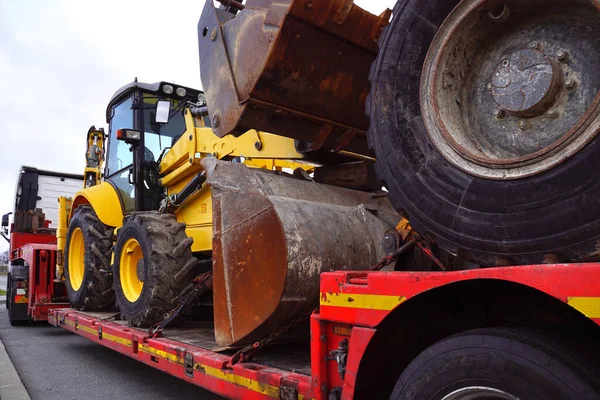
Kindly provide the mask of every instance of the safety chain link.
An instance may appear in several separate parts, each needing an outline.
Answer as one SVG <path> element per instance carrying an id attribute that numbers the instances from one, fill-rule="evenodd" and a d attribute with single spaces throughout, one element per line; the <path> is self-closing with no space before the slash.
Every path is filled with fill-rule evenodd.
<path id="1" fill-rule="evenodd" d="M 249 362 L 258 351 L 266 345 L 270 343 L 281 335 L 310 317 L 312 312 L 306 314 L 302 314 L 288 322 L 279 329 L 264 338 L 237 351 L 231 358 L 228 363 L 228 368 L 238 363 Z"/>

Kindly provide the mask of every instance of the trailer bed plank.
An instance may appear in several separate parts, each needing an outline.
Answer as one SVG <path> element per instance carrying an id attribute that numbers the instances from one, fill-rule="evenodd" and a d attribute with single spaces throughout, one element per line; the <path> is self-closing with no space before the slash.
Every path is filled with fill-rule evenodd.
<path id="1" fill-rule="evenodd" d="M 229 362 L 234 351 L 216 352 L 191 342 L 201 343 L 207 347 L 216 345 L 213 328 L 207 323 L 184 323 L 175 328 L 166 329 L 163 336 L 155 338 L 150 337 L 147 330 L 130 327 L 125 322 L 110 320 L 114 313 L 87 313 L 69 309 L 56 309 L 51 311 L 49 322 L 53 325 L 63 328 L 186 381 L 228 398 L 258 399 L 279 398 L 283 389 L 287 394 L 292 387 L 300 399 L 315 399 L 310 367 L 310 347 L 307 343 L 294 345 L 272 345 L 261 350 L 252 362 L 241 363 L 231 366 Z"/>

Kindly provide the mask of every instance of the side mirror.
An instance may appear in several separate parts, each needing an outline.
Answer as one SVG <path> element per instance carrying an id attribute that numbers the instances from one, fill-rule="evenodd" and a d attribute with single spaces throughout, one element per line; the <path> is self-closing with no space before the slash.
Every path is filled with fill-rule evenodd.
<path id="1" fill-rule="evenodd" d="M 141 139 L 141 133 L 138 131 L 131 129 L 119 129 L 116 136 L 118 140 L 121 140 L 133 146 L 137 146 L 139 143 Z"/>
<path id="2" fill-rule="evenodd" d="M 2 216 L 2 221 L 1 226 L 3 234 L 3 236 L 4 236 L 8 235 L 9 217 L 12 213 L 7 213 Z"/>
<path id="3" fill-rule="evenodd" d="M 168 123 L 169 120 L 170 108 L 171 103 L 168 101 L 158 101 L 157 103 L 155 115 L 155 122 L 158 123 Z"/>

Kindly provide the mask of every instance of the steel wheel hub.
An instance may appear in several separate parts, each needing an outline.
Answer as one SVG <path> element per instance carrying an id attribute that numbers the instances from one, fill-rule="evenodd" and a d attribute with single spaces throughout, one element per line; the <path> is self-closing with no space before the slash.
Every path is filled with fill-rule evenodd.
<path id="1" fill-rule="evenodd" d="M 539 50 L 531 49 L 517 50 L 508 58 L 503 61 L 492 76 L 492 96 L 499 107 L 510 114 L 523 117 L 540 115 L 547 111 L 556 101 L 561 91 L 563 82 L 563 75 L 559 65 Z"/>
<path id="2" fill-rule="evenodd" d="M 442 398 L 442 400 L 520 400 L 519 398 L 501 390 L 487 387 L 473 386 L 456 390 Z"/>
<path id="3" fill-rule="evenodd" d="M 421 83 L 421 108 L 425 127 L 434 145 L 448 161 L 469 174 L 491 179 L 515 179 L 533 175 L 553 168 L 574 155 L 594 139 L 600 129 L 600 76 L 595 72 L 600 59 L 600 3 L 593 1 L 550 0 L 521 0 L 508 3 L 496 0 L 463 0 L 447 18 L 436 34 L 424 64 Z"/>
<path id="4" fill-rule="evenodd" d="M 74 291 L 78 291 L 82 286 L 85 270 L 85 248 L 84 237 L 81 228 L 76 228 L 71 235 L 69 247 L 68 272 L 70 284 Z"/>
<path id="5" fill-rule="evenodd" d="M 132 237 L 125 242 L 119 261 L 119 275 L 122 292 L 127 300 L 133 303 L 137 301 L 141 295 L 144 283 L 140 276 L 143 276 L 143 266 L 144 260 L 141 246 L 137 240 Z"/>

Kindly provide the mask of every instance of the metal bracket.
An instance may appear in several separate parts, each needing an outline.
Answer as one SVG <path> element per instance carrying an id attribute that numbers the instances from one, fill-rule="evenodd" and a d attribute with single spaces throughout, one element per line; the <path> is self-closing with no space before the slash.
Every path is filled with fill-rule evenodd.
<path id="1" fill-rule="evenodd" d="M 102 340 L 102 325 L 99 325 L 98 328 L 98 336 L 99 340 Z"/>
<path id="2" fill-rule="evenodd" d="M 329 392 L 328 396 L 328 400 L 340 400 L 341 398 L 342 393 L 342 389 L 339 387 L 335 387 Z"/>
<path id="3" fill-rule="evenodd" d="M 281 378 L 279 394 L 279 400 L 298 400 L 299 397 L 298 392 L 298 381 L 287 379 L 285 377 Z"/>
<path id="4" fill-rule="evenodd" d="M 339 344 L 337 349 L 329 352 L 330 356 L 325 359 L 327 360 L 331 360 L 335 361 L 338 365 L 338 372 L 342 380 L 345 378 L 347 360 L 348 358 L 348 339 L 343 339 Z"/>
<path id="5" fill-rule="evenodd" d="M 78 318 L 75 318 L 74 321 L 74 327 L 76 331 L 78 328 Z"/>
<path id="6" fill-rule="evenodd" d="M 190 378 L 193 378 L 194 368 L 194 363 L 193 354 L 191 353 L 186 352 L 184 356 L 184 365 L 185 375 Z"/>

